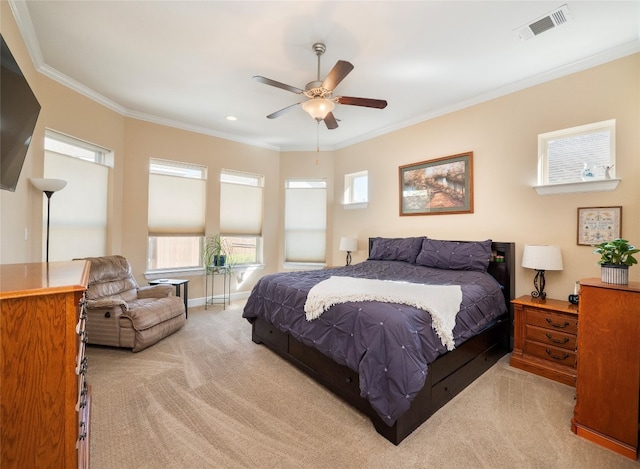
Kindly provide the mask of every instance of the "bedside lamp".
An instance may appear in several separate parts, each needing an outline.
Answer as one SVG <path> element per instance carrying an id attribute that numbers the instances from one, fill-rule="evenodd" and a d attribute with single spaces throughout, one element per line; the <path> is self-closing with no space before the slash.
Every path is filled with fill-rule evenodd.
<path id="1" fill-rule="evenodd" d="M 346 260 L 346 266 L 349 266 L 351 263 L 351 252 L 357 251 L 357 239 L 348 237 L 342 237 L 340 242 L 339 251 L 347 251 Z"/>
<path id="2" fill-rule="evenodd" d="M 533 298 L 545 299 L 547 294 L 544 292 L 545 282 L 545 270 L 562 270 L 563 266 L 561 252 L 559 246 L 551 245 L 525 245 L 522 260 L 522 267 L 533 269 L 537 271 L 534 281 L 535 290 L 530 293 Z"/>
<path id="3" fill-rule="evenodd" d="M 55 192 L 63 189 L 67 184 L 67 181 L 59 179 L 41 178 L 31 178 L 30 180 L 33 186 L 44 193 L 47 198 L 47 214 L 46 237 L 46 261 L 48 264 L 49 258 L 49 236 L 50 214 L 50 199 Z"/>

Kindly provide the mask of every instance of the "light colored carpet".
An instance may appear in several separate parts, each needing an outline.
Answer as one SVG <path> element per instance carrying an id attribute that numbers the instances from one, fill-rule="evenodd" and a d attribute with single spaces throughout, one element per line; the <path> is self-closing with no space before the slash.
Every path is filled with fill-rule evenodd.
<path id="1" fill-rule="evenodd" d="M 395 468 L 593 468 L 640 469 L 639 464 L 574 435 L 569 428 L 574 404 L 574 388 L 509 367 L 507 356 L 498 363 L 396 447 L 377 434 L 369 420 L 264 347 L 250 340 L 250 324 L 240 316 L 243 303 L 236 303 L 226 310 L 193 308 L 184 329 L 141 353 L 98 347 L 88 347 L 89 370 L 88 377 L 92 390 L 90 457 L 92 469 L 153 468 Z"/>

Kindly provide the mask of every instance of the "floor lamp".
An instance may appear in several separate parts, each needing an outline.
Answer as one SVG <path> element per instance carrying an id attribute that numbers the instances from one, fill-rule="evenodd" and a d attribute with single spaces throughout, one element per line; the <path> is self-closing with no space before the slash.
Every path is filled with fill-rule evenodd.
<path id="1" fill-rule="evenodd" d="M 67 181 L 59 179 L 41 178 L 31 178 L 31 182 L 35 187 L 46 195 L 47 199 L 47 214 L 46 237 L 46 261 L 48 264 L 49 258 L 49 240 L 50 218 L 50 199 L 54 192 L 61 190 L 67 185 Z"/>

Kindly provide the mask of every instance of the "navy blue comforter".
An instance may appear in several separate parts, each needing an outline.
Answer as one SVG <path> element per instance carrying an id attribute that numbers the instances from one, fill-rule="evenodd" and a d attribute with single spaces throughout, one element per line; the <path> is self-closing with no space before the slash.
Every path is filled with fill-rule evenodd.
<path id="1" fill-rule="evenodd" d="M 308 292 L 315 284 L 334 275 L 385 280 L 396 280 L 427 284 L 462 286 L 462 305 L 456 319 L 454 337 L 456 346 L 473 336 L 494 319 L 508 311 L 498 282 L 486 272 L 442 270 L 395 261 L 368 260 L 358 264 L 330 269 L 270 274 L 261 278 L 255 286 L 244 308 L 243 317 L 249 319 L 262 317 L 282 331 L 286 332 L 304 344 L 315 348 L 335 361 L 358 372 L 361 395 L 367 399 L 385 422 L 391 425 L 408 409 L 412 400 L 425 384 L 428 364 L 447 351 L 431 326 L 431 317 L 426 311 L 402 304 L 374 302 L 350 302 L 333 306 L 312 322 L 305 319 L 304 305 Z"/>

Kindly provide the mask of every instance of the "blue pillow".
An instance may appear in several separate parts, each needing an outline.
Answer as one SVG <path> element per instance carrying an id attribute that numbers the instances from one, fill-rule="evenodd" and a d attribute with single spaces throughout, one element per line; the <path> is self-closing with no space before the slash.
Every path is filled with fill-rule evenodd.
<path id="1" fill-rule="evenodd" d="M 375 238 L 369 255 L 369 260 L 403 261 L 413 264 L 421 249 L 424 237 L 411 237 L 407 238 Z"/>
<path id="2" fill-rule="evenodd" d="M 461 241 L 446 241 L 429 239 L 425 238 L 423 242 L 421 250 L 416 259 L 416 264 L 435 268 L 453 270 L 487 271 L 492 253 L 491 248 L 492 240 L 460 242 Z"/>

